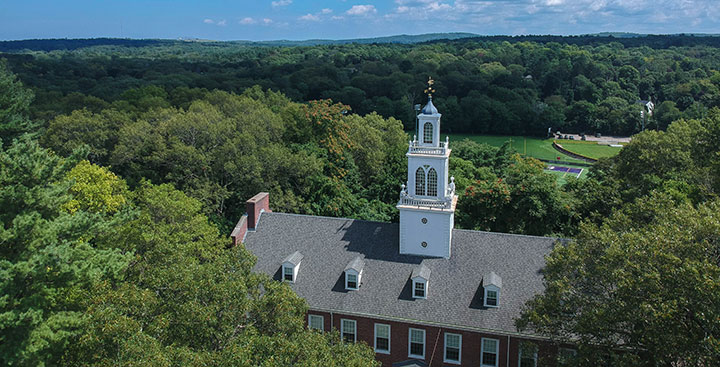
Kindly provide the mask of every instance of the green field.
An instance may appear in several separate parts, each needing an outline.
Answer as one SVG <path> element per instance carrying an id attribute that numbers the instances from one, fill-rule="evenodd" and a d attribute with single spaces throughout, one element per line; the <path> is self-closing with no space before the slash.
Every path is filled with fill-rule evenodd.
<path id="1" fill-rule="evenodd" d="M 557 143 L 567 150 L 587 157 L 598 159 L 598 158 L 611 157 L 619 153 L 622 147 L 614 147 L 607 145 L 601 145 L 596 142 L 586 141 L 558 140 Z"/>
<path id="2" fill-rule="evenodd" d="M 485 143 L 489 145 L 499 147 L 503 145 L 506 141 L 510 141 L 514 149 L 521 154 L 539 159 L 552 160 L 558 160 L 567 162 L 584 163 L 588 163 L 564 154 L 554 149 L 552 145 L 553 139 L 541 139 L 532 137 L 512 136 L 493 136 L 481 135 L 459 134 L 449 134 L 450 140 L 450 147 L 452 147 L 452 143 L 467 139 L 480 143 Z"/>

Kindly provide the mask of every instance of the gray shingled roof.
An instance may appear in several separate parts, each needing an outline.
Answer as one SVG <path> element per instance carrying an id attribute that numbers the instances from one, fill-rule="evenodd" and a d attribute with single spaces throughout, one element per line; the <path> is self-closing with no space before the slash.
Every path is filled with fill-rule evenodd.
<path id="1" fill-rule="evenodd" d="M 304 256 L 298 251 L 295 251 L 281 262 L 284 263 L 290 263 L 296 266 L 301 262 Z"/>
<path id="2" fill-rule="evenodd" d="M 266 212 L 260 217 L 256 231 L 247 233 L 245 245 L 258 259 L 254 270 L 266 273 L 277 279 L 281 279 L 281 264 L 289 252 L 302 251 L 304 265 L 300 270 L 296 283 L 290 285 L 298 295 L 306 299 L 311 309 L 326 310 L 449 325 L 504 332 L 515 332 L 514 319 L 518 316 L 525 301 L 543 290 L 541 270 L 545 265 L 544 256 L 549 253 L 556 240 L 551 238 L 462 230 L 454 230 L 452 240 L 452 256 L 448 259 L 398 254 L 398 224 L 345 219 Z M 503 275 L 503 298 L 498 308 L 483 307 L 483 275 L 496 270 Z M 432 272 L 432 290 L 426 299 L 413 299 L 411 291 L 411 274 L 421 263 Z M 356 291 L 345 291 L 344 274 L 345 265 L 359 256 L 364 257 L 363 287 Z"/>

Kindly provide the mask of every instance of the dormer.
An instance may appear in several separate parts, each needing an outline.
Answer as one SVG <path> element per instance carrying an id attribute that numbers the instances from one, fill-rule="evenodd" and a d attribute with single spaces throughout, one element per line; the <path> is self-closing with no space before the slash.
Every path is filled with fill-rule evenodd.
<path id="1" fill-rule="evenodd" d="M 499 307 L 499 302 L 500 293 L 502 286 L 502 280 L 495 272 L 491 272 L 483 276 L 484 300 L 484 307 Z"/>
<path id="2" fill-rule="evenodd" d="M 420 265 L 414 269 L 411 275 L 412 287 L 412 294 L 413 298 L 422 299 L 426 299 L 427 297 L 429 278 L 431 272 L 429 268 L 423 264 Z"/>
<path id="3" fill-rule="evenodd" d="M 348 263 L 344 271 L 345 277 L 345 290 L 358 290 L 361 283 L 361 279 L 363 271 L 364 264 L 364 260 L 359 256 Z"/>
<path id="4" fill-rule="evenodd" d="M 282 276 L 282 280 L 294 283 L 297 277 L 299 266 L 303 258 L 303 256 L 299 251 L 295 251 L 284 260 L 281 267 Z"/>

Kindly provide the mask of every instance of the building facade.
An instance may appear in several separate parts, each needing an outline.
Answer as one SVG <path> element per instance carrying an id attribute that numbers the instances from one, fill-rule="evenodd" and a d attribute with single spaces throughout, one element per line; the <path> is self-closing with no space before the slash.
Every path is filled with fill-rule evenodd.
<path id="1" fill-rule="evenodd" d="M 543 290 L 541 270 L 545 266 L 544 259 L 558 240 L 551 238 L 454 229 L 454 214 L 457 201 L 453 178 L 448 176 L 450 149 L 448 140 L 440 141 L 440 115 L 430 97 L 418 117 L 418 135 L 408 145 L 408 178 L 401 190 L 397 207 L 400 213 L 400 224 L 271 212 L 268 193 L 261 193 L 247 201 L 247 214 L 241 218 L 231 236 L 234 244 L 242 244 L 258 258 L 255 269 L 286 283 L 309 304 L 307 327 L 321 331 L 337 330 L 347 342 L 365 342 L 375 350 L 377 359 L 385 366 L 510 366 L 531 367 L 556 363 L 558 354 L 573 354 L 571 349 L 560 349 L 538 336 L 518 332 L 513 324 L 526 301 Z"/>

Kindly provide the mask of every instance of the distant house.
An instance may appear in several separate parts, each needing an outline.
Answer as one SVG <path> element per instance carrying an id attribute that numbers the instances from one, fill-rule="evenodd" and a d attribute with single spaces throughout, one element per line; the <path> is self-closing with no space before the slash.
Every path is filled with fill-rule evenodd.
<path id="1" fill-rule="evenodd" d="M 557 241 L 551 238 L 454 229 L 454 214 L 457 201 L 453 178 L 448 178 L 450 149 L 448 140 L 440 141 L 440 115 L 430 99 L 419 115 L 419 136 L 408 144 L 408 183 L 403 186 L 397 206 L 400 212 L 400 224 L 271 212 L 268 193 L 260 193 L 247 202 L 247 214 L 241 218 L 232 234 L 234 244 L 241 243 L 258 258 L 255 271 L 267 273 L 279 281 L 284 281 L 309 304 L 307 323 L 309 328 L 324 331 L 336 329 L 347 342 L 365 342 L 375 350 L 377 359 L 385 366 L 508 366 L 535 367 L 540 360 L 553 360 L 559 350 L 545 339 L 536 335 L 517 332 L 514 322 L 526 301 L 543 290 L 541 269 L 545 266 L 544 259 Z"/>

